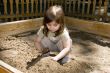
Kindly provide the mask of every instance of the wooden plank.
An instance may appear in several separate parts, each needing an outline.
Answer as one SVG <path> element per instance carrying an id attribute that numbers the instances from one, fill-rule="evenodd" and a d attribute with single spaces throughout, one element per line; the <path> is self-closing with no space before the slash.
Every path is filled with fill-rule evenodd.
<path id="1" fill-rule="evenodd" d="M 64 7 L 65 14 L 66 14 L 67 8 L 66 4 L 66 0 L 65 0 Z"/>
<path id="2" fill-rule="evenodd" d="M 56 5 L 59 5 L 58 0 L 55 0 Z M 67 0 L 65 0 L 65 1 L 66 1 Z"/>
<path id="3" fill-rule="evenodd" d="M 0 66 L 2 66 L 10 70 L 11 72 L 9 73 L 24 73 L 19 70 L 6 63 L 1 60 L 0 61 Z"/>
<path id="4" fill-rule="evenodd" d="M 74 0 L 73 3 L 73 14 L 76 12 L 75 9 L 76 0 Z"/>
<path id="5" fill-rule="evenodd" d="M 19 13 L 19 9 L 18 4 L 19 4 L 19 0 L 15 0 L 16 4 L 16 15 L 20 14 Z"/>
<path id="6" fill-rule="evenodd" d="M 16 6 L 16 15 L 20 14 L 19 13 L 19 8 L 18 3 L 19 5 L 19 0 L 15 0 Z M 17 18 L 16 16 L 16 20 L 19 20 L 18 16 Z"/>
<path id="7" fill-rule="evenodd" d="M 24 15 L 24 0 L 21 0 L 21 5 L 22 11 L 22 15 Z"/>
<path id="8" fill-rule="evenodd" d="M 33 8 L 34 4 L 34 0 L 31 0 L 31 13 L 33 13 L 33 10 L 34 6 Z"/>
<path id="9" fill-rule="evenodd" d="M 108 4 L 108 0 L 105 0 L 104 3 L 104 16 L 107 16 Z"/>
<path id="10" fill-rule="evenodd" d="M 85 0 L 83 0 L 82 5 L 82 15 L 84 15 L 85 9 Z"/>
<path id="11" fill-rule="evenodd" d="M 50 6 L 50 0 L 46 0 L 48 1 L 48 9 Z"/>
<path id="12" fill-rule="evenodd" d="M 10 4 L 10 15 L 13 15 L 13 0 L 9 0 Z"/>
<path id="13" fill-rule="evenodd" d="M 96 0 L 94 0 L 93 3 L 92 15 L 96 14 L 95 13 L 96 4 Z"/>
<path id="14" fill-rule="evenodd" d="M 99 0 L 99 4 L 98 15 L 101 15 L 101 10 L 102 4 L 102 0 Z"/>
<path id="15" fill-rule="evenodd" d="M 40 16 L 42 16 L 43 15 L 42 10 L 42 0 L 40 0 Z"/>
<path id="16" fill-rule="evenodd" d="M 44 0 L 44 14 L 46 11 L 46 1 L 48 0 Z"/>
<path id="17" fill-rule="evenodd" d="M 1 23 L 0 24 L 0 36 L 4 36 L 17 34 L 20 33 L 29 31 L 36 30 L 41 26 L 43 22 L 43 18 L 38 18 L 36 19 L 32 19 L 17 21 L 13 22 Z"/>
<path id="18" fill-rule="evenodd" d="M 94 21 L 90 21 L 78 19 L 71 17 L 65 17 L 65 24 L 69 24 L 66 26 L 70 26 L 72 28 L 78 29 L 83 31 L 91 33 L 100 35 L 108 37 L 110 37 L 110 31 L 109 33 L 110 29 L 110 23 L 106 23 Z M 0 26 L 0 36 L 12 35 L 24 32 L 35 30 L 39 28 L 42 24 L 43 22 L 43 18 L 36 18 L 38 19 L 33 19 L 18 21 L 5 23 L 1 23 Z"/>
<path id="19" fill-rule="evenodd" d="M 53 6 L 54 1 L 52 0 L 51 1 L 51 6 Z"/>
<path id="20" fill-rule="evenodd" d="M 71 0 L 68 0 L 69 8 L 69 15 L 71 12 Z"/>
<path id="21" fill-rule="evenodd" d="M 7 0 L 3 0 L 4 8 L 4 15 L 7 15 Z M 4 21 L 7 21 L 7 19 L 4 19 Z"/>
<path id="22" fill-rule="evenodd" d="M 1 66 L 0 67 L 0 73 L 12 73 L 12 72 L 5 68 Z"/>
<path id="23" fill-rule="evenodd" d="M 7 15 L 7 0 L 3 0 L 4 6 L 4 15 Z"/>
<path id="24" fill-rule="evenodd" d="M 38 0 L 35 0 L 36 7 L 36 11 L 35 12 L 36 16 L 39 16 L 38 11 Z"/>
<path id="25" fill-rule="evenodd" d="M 61 0 L 60 5 L 63 6 L 63 0 Z"/>
<path id="26" fill-rule="evenodd" d="M 80 13 L 80 5 L 81 1 L 79 0 L 78 1 L 78 13 Z"/>
<path id="27" fill-rule="evenodd" d="M 10 15 L 14 15 L 13 10 L 13 0 L 9 0 L 10 4 Z M 13 18 L 9 18 L 11 19 L 12 22 L 13 20 Z"/>
<path id="28" fill-rule="evenodd" d="M 87 10 L 87 14 L 89 14 L 90 8 L 91 0 L 88 0 L 88 5 Z"/>
<path id="29" fill-rule="evenodd" d="M 95 21 L 90 21 L 78 19 L 70 17 L 65 17 L 65 21 L 66 19 L 65 23 L 69 25 L 66 26 L 70 26 L 72 28 L 78 29 L 83 31 L 95 34 L 103 36 L 108 37 L 110 38 L 110 23 L 106 23 Z"/>
<path id="30" fill-rule="evenodd" d="M 29 12 L 29 0 L 26 0 L 26 13 L 28 16 Z"/>
<path id="31" fill-rule="evenodd" d="M 3 19 L 11 18 L 15 18 L 24 17 L 28 17 L 37 16 L 39 15 L 33 14 L 27 14 L 29 15 L 25 14 L 23 15 L 6 15 L 0 16 L 0 18 L 5 18 Z"/>

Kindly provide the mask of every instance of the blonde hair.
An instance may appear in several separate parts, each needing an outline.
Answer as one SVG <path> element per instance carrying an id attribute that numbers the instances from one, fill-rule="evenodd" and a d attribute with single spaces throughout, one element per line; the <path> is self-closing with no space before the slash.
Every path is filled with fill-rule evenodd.
<path id="1" fill-rule="evenodd" d="M 44 27 L 43 31 L 44 35 L 48 36 L 47 35 L 49 30 L 48 29 L 46 24 L 47 24 L 52 21 L 55 21 L 60 24 L 60 29 L 59 30 L 55 32 L 55 36 L 57 36 L 63 32 L 64 28 L 64 13 L 62 7 L 59 5 L 56 5 L 52 6 L 48 9 L 44 15 L 44 19 L 43 22 Z"/>

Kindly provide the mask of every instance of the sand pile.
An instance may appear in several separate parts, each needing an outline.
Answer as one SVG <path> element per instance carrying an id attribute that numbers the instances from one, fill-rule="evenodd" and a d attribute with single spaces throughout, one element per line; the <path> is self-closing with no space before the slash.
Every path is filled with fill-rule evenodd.
<path id="1" fill-rule="evenodd" d="M 44 58 L 43 58 L 33 66 L 30 67 L 28 71 L 28 73 L 88 73 L 92 71 L 93 70 L 92 66 L 94 66 L 92 64 L 86 61 L 78 60 L 72 60 L 71 62 L 61 65 L 59 63 L 52 60 L 51 59 L 50 57 L 46 57 Z"/>
<path id="2" fill-rule="evenodd" d="M 44 58 L 43 58 L 33 66 L 29 68 L 28 73 L 66 73 L 65 70 L 59 63 L 52 60 L 51 59 L 50 57 L 46 57 Z"/>
<path id="3" fill-rule="evenodd" d="M 0 39 L 0 51 L 1 49 L 0 54 L 0 59 L 1 59 L 11 65 L 23 71 L 25 71 L 26 65 L 27 67 L 27 62 L 31 61 L 32 59 L 37 57 L 38 54 L 37 51 L 33 45 L 32 46 L 33 43 L 27 40 L 23 40 L 15 37 L 9 36 L 1 38 Z"/>
<path id="4" fill-rule="evenodd" d="M 72 72 L 76 73 L 80 73 L 80 72 L 84 73 L 88 73 L 88 71 L 92 70 L 91 66 L 90 68 L 88 63 L 87 65 L 87 63 L 80 60 L 78 61 L 79 60 L 74 60 L 69 63 L 63 64 L 65 65 L 60 65 L 59 63 L 54 61 L 49 57 L 40 58 L 42 59 L 40 60 L 31 66 L 31 64 L 27 70 L 28 64 L 29 61 L 30 63 L 33 59 L 37 59 L 37 58 L 39 54 L 37 50 L 35 48 L 33 44 L 35 43 L 33 42 L 28 40 L 27 38 L 23 37 L 18 37 L 18 38 L 10 36 L 6 36 L 8 37 L 1 37 L 0 40 L 0 59 L 1 59 L 7 63 L 26 73 L 74 73 Z"/>
<path id="5" fill-rule="evenodd" d="M 50 57 L 44 57 L 40 57 L 40 54 L 35 48 L 33 39 L 35 39 L 35 35 L 31 35 L 27 34 L 28 35 L 22 35 L 22 34 L 16 37 L 17 36 L 12 36 L 0 37 L 0 59 L 1 59 L 11 65 L 24 72 L 25 73 L 110 73 L 109 69 L 110 67 L 110 53 L 109 55 L 110 49 L 110 43 L 108 38 L 104 38 L 91 34 L 83 32 L 77 31 L 72 31 L 70 34 L 73 40 L 73 48 L 71 52 L 73 54 L 74 60 L 71 61 L 71 62 L 61 65 L 57 62 L 53 61 Z M 41 58 L 39 59 L 38 59 L 39 57 Z"/>

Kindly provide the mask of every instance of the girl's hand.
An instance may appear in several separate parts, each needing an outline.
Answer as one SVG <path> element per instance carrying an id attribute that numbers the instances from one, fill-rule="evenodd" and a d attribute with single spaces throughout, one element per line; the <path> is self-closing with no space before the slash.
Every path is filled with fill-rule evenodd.
<path id="1" fill-rule="evenodd" d="M 52 60 L 57 61 L 59 60 L 55 57 L 52 57 L 51 56 Z"/>

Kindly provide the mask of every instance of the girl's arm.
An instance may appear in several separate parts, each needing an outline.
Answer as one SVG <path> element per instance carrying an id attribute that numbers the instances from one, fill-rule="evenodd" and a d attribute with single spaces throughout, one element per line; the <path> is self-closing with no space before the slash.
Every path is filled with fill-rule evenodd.
<path id="1" fill-rule="evenodd" d="M 49 51 L 47 48 L 43 48 L 41 44 L 41 38 L 38 36 L 37 35 L 35 42 L 35 46 L 39 53 L 45 54 L 46 53 Z"/>
<path id="2" fill-rule="evenodd" d="M 38 36 L 36 36 L 35 42 L 35 46 L 38 51 L 41 52 L 42 52 L 41 42 L 41 38 Z"/>
<path id="3" fill-rule="evenodd" d="M 43 28 L 45 27 L 41 26 L 36 35 L 35 41 L 35 45 L 36 49 L 40 52 L 42 52 L 43 48 L 42 50 L 41 43 L 41 39 L 42 39 L 44 35 L 43 32 Z"/>
<path id="4" fill-rule="evenodd" d="M 71 45 L 72 43 L 71 39 L 66 40 L 68 41 L 63 42 L 64 48 L 57 56 L 53 57 L 53 60 L 58 61 L 59 60 L 68 54 L 71 49 Z"/>

